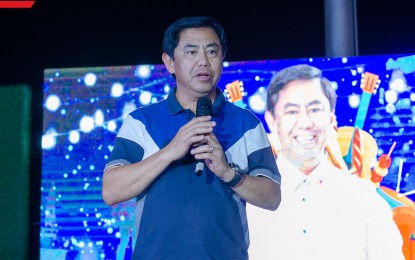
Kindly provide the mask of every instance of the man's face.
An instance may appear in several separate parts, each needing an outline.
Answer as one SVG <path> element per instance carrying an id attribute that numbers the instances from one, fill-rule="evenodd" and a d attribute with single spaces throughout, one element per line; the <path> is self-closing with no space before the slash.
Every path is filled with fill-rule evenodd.
<path id="1" fill-rule="evenodd" d="M 295 80 L 290 82 L 280 91 L 277 103 L 274 108 L 274 116 L 273 129 L 277 131 L 280 140 L 281 150 L 286 158 L 297 161 L 312 160 L 320 156 L 324 148 L 328 133 L 333 128 L 332 123 L 335 115 L 330 110 L 329 101 L 322 91 L 321 84 L 319 79 L 312 79 L 310 80 Z"/>
<path id="2" fill-rule="evenodd" d="M 189 95 L 196 96 L 202 96 L 211 91 L 217 84 L 221 75 L 223 66 L 222 59 L 222 49 L 219 38 L 212 28 L 190 28 L 181 32 L 180 37 L 180 41 L 174 51 L 174 60 L 168 57 L 166 66 L 170 73 L 174 73 L 176 77 L 177 87 L 180 88 Z"/>

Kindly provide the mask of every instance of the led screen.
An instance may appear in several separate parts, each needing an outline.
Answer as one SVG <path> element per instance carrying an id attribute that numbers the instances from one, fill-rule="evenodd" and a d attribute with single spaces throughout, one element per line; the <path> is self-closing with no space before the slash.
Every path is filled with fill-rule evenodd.
<path id="1" fill-rule="evenodd" d="M 104 166 L 111 151 L 118 130 L 126 114 L 137 108 L 164 99 L 174 85 L 174 80 L 162 64 L 138 65 L 74 68 L 52 68 L 44 70 L 44 114 L 42 143 L 41 226 L 41 259 L 129 259 L 135 239 L 134 216 L 134 201 L 129 201 L 112 207 L 106 206 L 101 197 L 101 183 Z M 287 66 L 304 63 L 320 68 L 336 90 L 338 97 L 336 113 L 339 131 L 352 128 L 359 122 L 365 136 L 376 141 L 371 145 L 372 155 L 368 156 L 368 171 L 372 172 L 374 166 L 383 153 L 392 157 L 392 164 L 377 182 L 379 192 L 388 202 L 392 208 L 413 203 L 415 186 L 415 166 L 413 137 L 415 133 L 415 93 L 412 89 L 415 84 L 415 55 L 379 55 L 342 58 L 307 58 L 301 59 L 225 62 L 223 74 L 218 85 L 226 94 L 229 101 L 251 110 L 262 120 L 265 108 L 267 85 L 274 73 Z M 370 80 L 371 90 L 364 90 Z M 263 120 L 267 132 L 268 127 Z M 343 142 L 350 144 L 351 140 Z"/>

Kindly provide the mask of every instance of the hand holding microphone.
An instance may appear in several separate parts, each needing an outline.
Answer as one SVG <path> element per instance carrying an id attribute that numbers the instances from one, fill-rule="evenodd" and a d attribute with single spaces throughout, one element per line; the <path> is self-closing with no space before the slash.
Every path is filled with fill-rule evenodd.
<path id="1" fill-rule="evenodd" d="M 212 103 L 209 97 L 200 97 L 197 102 L 196 113 L 196 117 L 205 116 L 211 115 Z M 195 171 L 196 175 L 197 176 L 201 176 L 203 172 L 204 166 L 204 165 L 203 161 L 199 160 L 198 160 Z"/>

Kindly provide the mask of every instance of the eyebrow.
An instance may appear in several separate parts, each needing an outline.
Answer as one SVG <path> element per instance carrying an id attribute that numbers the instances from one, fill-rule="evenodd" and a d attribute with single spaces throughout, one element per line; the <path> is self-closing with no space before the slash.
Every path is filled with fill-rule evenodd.
<path id="1" fill-rule="evenodd" d="M 292 107 L 297 107 L 295 108 L 300 107 L 300 105 L 293 103 L 286 103 L 283 108 L 284 110 Z"/>
<path id="2" fill-rule="evenodd" d="M 183 47 L 184 49 L 191 48 L 198 48 L 199 46 L 200 45 L 192 44 L 187 44 Z M 210 44 L 206 45 L 207 48 L 212 47 L 219 48 L 219 45 L 215 42 L 211 42 L 213 43 L 208 43 Z"/>
<path id="3" fill-rule="evenodd" d="M 209 44 L 205 47 L 214 47 L 219 48 L 219 45 L 215 42 L 213 42 Z"/>
<path id="4" fill-rule="evenodd" d="M 196 48 L 198 48 L 198 45 L 192 44 L 187 44 L 185 45 L 184 45 L 183 49 Z"/>
<path id="5" fill-rule="evenodd" d="M 319 100 L 314 100 L 310 102 L 305 106 L 309 107 L 307 106 L 318 105 L 322 104 L 323 103 Z"/>
<path id="6" fill-rule="evenodd" d="M 293 107 L 300 107 L 300 105 L 295 103 L 286 103 L 283 108 L 286 109 Z M 314 100 L 305 105 L 307 106 L 305 107 L 308 107 L 314 105 L 318 105 L 322 104 L 322 102 L 318 100 Z"/>

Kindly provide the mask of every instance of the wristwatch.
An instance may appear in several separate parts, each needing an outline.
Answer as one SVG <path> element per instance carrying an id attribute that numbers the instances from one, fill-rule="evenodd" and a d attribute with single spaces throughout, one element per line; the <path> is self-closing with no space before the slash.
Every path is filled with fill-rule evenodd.
<path id="1" fill-rule="evenodd" d="M 237 164 L 233 163 L 229 163 L 229 165 L 233 170 L 235 174 L 235 175 L 232 180 L 231 180 L 228 182 L 223 182 L 227 185 L 234 188 L 240 186 L 243 182 L 246 176 L 246 173 L 240 169 L 240 168 Z"/>

